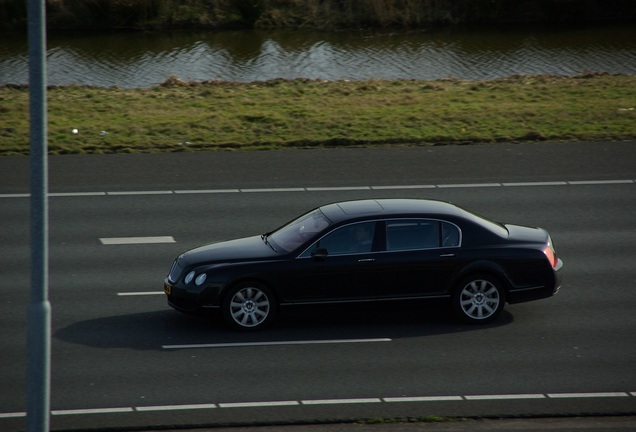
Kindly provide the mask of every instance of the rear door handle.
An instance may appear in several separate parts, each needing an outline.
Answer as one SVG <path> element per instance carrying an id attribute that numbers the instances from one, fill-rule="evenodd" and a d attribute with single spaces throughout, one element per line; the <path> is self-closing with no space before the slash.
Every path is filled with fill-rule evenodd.
<path id="1" fill-rule="evenodd" d="M 359 262 L 373 262 L 376 260 L 372 258 L 368 258 L 366 259 L 361 259 L 357 261 Z"/>
<path id="2" fill-rule="evenodd" d="M 449 253 L 447 254 L 441 254 L 440 257 L 444 258 L 455 257 L 455 254 L 453 253 Z"/>

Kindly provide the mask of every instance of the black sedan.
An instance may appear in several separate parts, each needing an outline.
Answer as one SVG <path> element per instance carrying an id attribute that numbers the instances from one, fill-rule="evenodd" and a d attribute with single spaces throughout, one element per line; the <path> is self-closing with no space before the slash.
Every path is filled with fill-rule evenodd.
<path id="1" fill-rule="evenodd" d="M 383 199 L 340 202 L 314 209 L 274 231 L 261 235 L 206 245 L 186 252 L 177 257 L 164 283 L 169 305 L 182 312 L 197 313 L 208 308 L 220 308 L 224 320 L 235 328 L 243 330 L 259 329 L 271 322 L 279 307 L 315 303 L 345 303 L 449 298 L 460 319 L 472 323 L 489 323 L 502 312 L 505 303 L 525 302 L 550 297 L 559 290 L 562 265 L 547 231 L 541 228 L 496 223 L 449 203 L 431 200 Z"/>

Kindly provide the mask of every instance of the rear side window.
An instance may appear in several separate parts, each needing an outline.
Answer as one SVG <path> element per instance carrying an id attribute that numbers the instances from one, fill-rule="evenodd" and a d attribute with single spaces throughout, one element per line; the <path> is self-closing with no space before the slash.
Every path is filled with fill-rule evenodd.
<path id="1" fill-rule="evenodd" d="M 442 247 L 458 247 L 460 243 L 460 232 L 457 226 L 447 222 L 441 222 L 442 232 Z"/>
<path id="2" fill-rule="evenodd" d="M 445 222 L 437 220 L 417 219 L 405 219 L 403 220 L 390 220 L 386 222 L 386 247 L 387 251 L 396 251 L 439 248 L 442 247 L 455 247 L 459 245 L 460 241 L 460 234 L 459 230 L 455 225 Z"/>

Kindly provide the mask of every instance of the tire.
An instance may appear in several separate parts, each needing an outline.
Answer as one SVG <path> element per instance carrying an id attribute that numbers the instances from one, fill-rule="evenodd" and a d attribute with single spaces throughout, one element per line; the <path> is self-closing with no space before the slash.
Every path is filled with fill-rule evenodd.
<path id="1" fill-rule="evenodd" d="M 465 322 L 473 324 L 484 324 L 492 321 L 498 317 L 503 310 L 505 303 L 505 293 L 500 282 L 492 276 L 476 274 L 462 280 L 458 285 L 453 297 L 453 304 L 455 311 L 460 319 Z"/>
<path id="2" fill-rule="evenodd" d="M 232 287 L 224 298 L 222 305 L 222 311 L 223 317 L 227 324 L 236 329 L 246 331 L 251 331 L 260 330 L 270 323 L 274 316 L 276 307 L 273 294 L 270 289 L 258 282 L 245 282 Z"/>

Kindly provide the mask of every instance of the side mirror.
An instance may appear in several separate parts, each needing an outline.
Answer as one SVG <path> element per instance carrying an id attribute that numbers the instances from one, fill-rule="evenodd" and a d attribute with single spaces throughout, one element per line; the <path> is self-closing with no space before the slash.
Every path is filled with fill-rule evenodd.
<path id="1" fill-rule="evenodd" d="M 328 252 L 326 248 L 318 248 L 314 250 L 311 255 L 313 258 L 322 259 L 327 257 L 328 256 Z"/>

